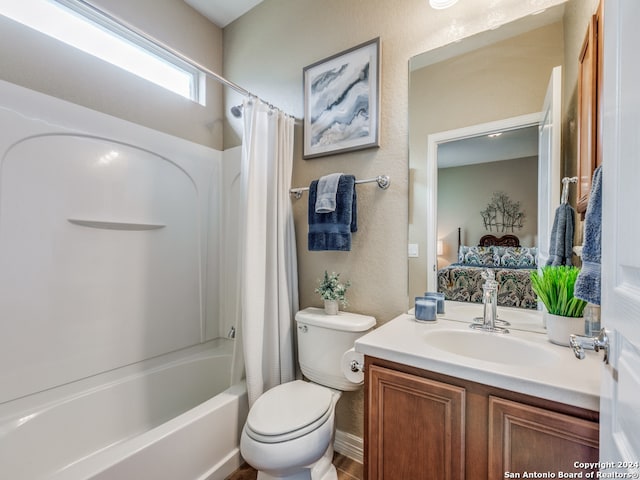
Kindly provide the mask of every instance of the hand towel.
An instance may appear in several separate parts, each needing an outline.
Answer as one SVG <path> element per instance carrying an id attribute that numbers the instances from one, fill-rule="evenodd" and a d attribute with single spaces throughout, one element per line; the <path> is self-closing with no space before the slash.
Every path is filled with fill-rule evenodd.
<path id="1" fill-rule="evenodd" d="M 574 296 L 593 304 L 600 305 L 601 297 L 601 234 L 602 212 L 602 164 L 594 171 L 590 195 L 585 216 L 585 227 L 582 254 L 582 268 L 577 278 L 574 290 Z"/>
<path id="2" fill-rule="evenodd" d="M 573 242 L 575 223 L 575 210 L 567 203 L 562 203 L 556 210 L 550 239 L 549 252 L 549 256 L 546 265 L 572 265 L 572 258 Z"/>
<path id="3" fill-rule="evenodd" d="M 339 179 L 344 174 L 340 173 L 333 173 L 322 177 L 318 180 L 317 189 L 317 195 L 315 205 L 315 213 L 329 213 L 335 211 L 336 205 L 336 198 Z"/>
<path id="4" fill-rule="evenodd" d="M 351 251 L 351 233 L 357 231 L 357 209 L 355 183 L 355 177 L 351 175 L 343 175 L 339 178 L 336 199 L 336 208 L 333 212 L 325 213 L 315 213 L 318 180 L 311 181 L 309 192 L 308 215 L 309 230 L 308 235 L 308 250 L 313 251 L 331 250 L 346 251 Z"/>

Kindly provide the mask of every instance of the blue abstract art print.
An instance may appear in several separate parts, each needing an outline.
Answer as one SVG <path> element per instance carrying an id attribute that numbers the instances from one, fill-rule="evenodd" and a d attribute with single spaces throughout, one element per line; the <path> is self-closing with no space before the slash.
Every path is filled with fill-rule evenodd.
<path id="1" fill-rule="evenodd" d="M 377 38 L 306 67 L 303 69 L 305 102 L 304 123 L 304 159 L 379 146 L 379 78 L 380 40 Z"/>

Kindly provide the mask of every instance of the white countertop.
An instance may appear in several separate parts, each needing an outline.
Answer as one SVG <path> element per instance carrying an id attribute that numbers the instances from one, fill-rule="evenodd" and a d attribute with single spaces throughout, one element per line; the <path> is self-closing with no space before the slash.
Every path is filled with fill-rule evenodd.
<path id="1" fill-rule="evenodd" d="M 498 316 L 513 323 L 508 334 L 489 333 L 471 330 L 469 324 L 474 316 L 482 316 L 482 305 L 447 302 L 446 311 L 435 323 L 418 323 L 412 314 L 403 314 L 358 339 L 355 344 L 355 351 L 371 356 L 471 381 L 591 410 L 599 411 L 600 378 L 602 365 L 602 354 L 586 350 L 586 359 L 577 360 L 570 348 L 550 343 L 542 327 L 542 317 L 540 312 L 498 308 Z M 462 330 L 478 333 L 478 343 L 482 342 L 483 335 L 504 335 L 527 342 L 533 342 L 548 355 L 549 364 L 544 367 L 524 364 L 512 365 L 500 362 L 479 360 L 433 347 L 427 340 L 428 334 L 437 330 Z M 477 308 L 477 315 L 466 316 L 471 312 L 475 314 Z"/>

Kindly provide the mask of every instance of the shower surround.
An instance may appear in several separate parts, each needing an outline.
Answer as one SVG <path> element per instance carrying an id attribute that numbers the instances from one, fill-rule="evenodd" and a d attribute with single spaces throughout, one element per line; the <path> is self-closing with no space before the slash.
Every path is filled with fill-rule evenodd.
<path id="1" fill-rule="evenodd" d="M 232 214 L 225 209 L 223 178 L 231 178 L 222 163 L 227 154 L 4 82 L 0 82 L 0 357 L 0 477 L 16 479 L 41 478 L 116 478 L 149 469 L 150 457 L 190 444 L 184 471 L 161 469 L 153 478 L 223 478 L 239 464 L 238 437 L 248 409 L 244 384 L 232 385 L 232 364 L 237 344 L 226 335 L 235 321 L 223 313 L 220 291 L 225 272 L 221 223 Z M 206 433 L 218 423 L 225 434 Z M 167 444 L 170 430 L 179 443 Z M 208 448 L 197 448 L 200 441 L 213 442 Z M 216 447 L 214 439 L 230 438 Z"/>

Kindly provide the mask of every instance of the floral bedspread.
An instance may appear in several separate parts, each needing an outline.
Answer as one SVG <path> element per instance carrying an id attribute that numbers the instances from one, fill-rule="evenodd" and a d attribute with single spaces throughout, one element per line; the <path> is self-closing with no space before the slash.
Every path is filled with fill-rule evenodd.
<path id="1" fill-rule="evenodd" d="M 438 271 L 438 291 L 444 293 L 447 300 L 482 303 L 482 287 L 483 281 L 481 274 L 487 267 L 474 266 L 457 264 L 453 264 Z M 492 267 L 498 286 L 497 302 L 501 306 L 526 308 L 537 309 L 537 298 L 531 287 L 530 274 L 535 268 L 510 268 Z"/>

